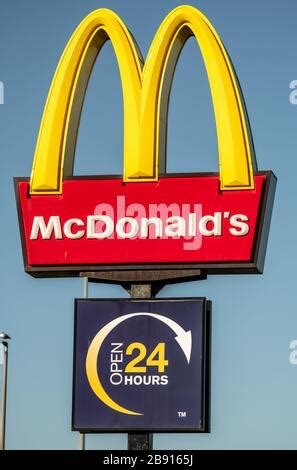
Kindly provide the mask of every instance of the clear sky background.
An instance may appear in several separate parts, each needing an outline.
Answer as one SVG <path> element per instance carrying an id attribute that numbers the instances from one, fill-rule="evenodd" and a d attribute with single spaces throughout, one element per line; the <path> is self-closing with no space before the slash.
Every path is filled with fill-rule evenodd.
<path id="1" fill-rule="evenodd" d="M 235 0 L 199 0 L 189 2 L 203 11 L 214 24 L 230 55 L 239 77 L 250 117 L 259 168 L 275 171 L 278 183 L 264 276 L 212 276 L 206 281 L 186 283 L 164 288 L 158 296 L 206 296 L 213 301 L 212 367 L 212 407 L 211 434 L 161 434 L 154 437 L 154 449 L 192 449 L 297 448 L 297 367 L 289 363 L 289 342 L 297 337 L 296 277 L 297 187 L 296 182 L 297 160 L 297 107 L 289 103 L 289 83 L 297 77 L 297 4 L 295 0 L 250 0 L 246 2 Z M 0 107 L 0 211 L 1 218 L 0 268 L 0 329 L 11 334 L 7 418 L 7 448 L 12 449 L 78 449 L 78 435 L 71 430 L 73 299 L 82 296 L 83 287 L 81 279 L 34 279 L 24 273 L 12 176 L 29 176 L 41 117 L 47 94 L 59 58 L 72 32 L 85 15 L 96 8 L 108 7 L 119 13 L 136 38 L 144 56 L 161 21 L 172 8 L 182 3 L 177 1 L 109 0 L 0 0 L 0 81 L 4 82 L 5 102 Z M 195 41 L 191 39 L 185 47 L 176 70 L 169 113 L 168 168 L 169 172 L 214 171 L 218 169 L 216 134 L 212 107 L 205 70 Z M 122 146 L 123 130 L 121 84 L 112 47 L 107 43 L 96 63 L 85 102 L 77 147 L 75 174 L 122 174 Z M 127 435 L 104 435 L 87 436 L 87 449 L 126 449 Z M 128 297 L 122 287 L 103 285 L 90 286 L 90 295 L 94 297 Z"/>

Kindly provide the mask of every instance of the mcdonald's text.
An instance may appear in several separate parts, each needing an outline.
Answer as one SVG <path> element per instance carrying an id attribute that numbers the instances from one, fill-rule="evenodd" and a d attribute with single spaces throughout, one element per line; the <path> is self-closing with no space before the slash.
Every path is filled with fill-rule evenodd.
<path id="1" fill-rule="evenodd" d="M 29 195 L 29 180 L 17 180 L 16 185 L 26 270 L 31 273 L 52 272 L 56 269 L 67 272 L 86 269 L 90 266 L 147 264 L 180 263 L 205 265 L 211 263 L 211 269 L 217 269 L 216 265 L 229 263 L 233 265 L 244 263 L 249 273 L 261 268 L 254 261 L 257 254 L 258 239 L 262 234 L 262 223 L 268 210 L 266 204 L 273 177 L 271 173 L 263 173 L 255 176 L 255 190 L 219 191 L 219 177 L 215 175 L 166 176 L 160 178 L 158 182 L 123 183 L 121 178 L 93 178 L 64 180 L 62 195 Z"/>
<path id="2" fill-rule="evenodd" d="M 164 223 L 160 217 L 146 218 L 141 218 L 139 223 L 134 217 L 125 217 L 121 218 L 115 223 L 111 217 L 102 215 L 89 215 L 86 222 L 79 218 L 73 218 L 69 219 L 62 225 L 60 217 L 55 215 L 50 216 L 47 224 L 43 216 L 34 216 L 30 237 L 30 240 L 36 240 L 40 237 L 44 240 L 49 240 L 53 236 L 57 241 L 66 238 L 75 240 L 85 237 L 89 239 L 96 239 L 100 240 L 111 237 L 115 235 L 119 238 L 128 239 L 132 239 L 138 237 L 143 239 L 148 238 L 193 237 L 197 236 L 198 230 L 201 235 L 208 237 L 215 236 L 222 236 L 223 224 L 222 225 L 223 218 L 230 218 L 230 225 L 229 232 L 234 236 L 244 236 L 249 233 L 248 217 L 243 214 L 237 214 L 230 216 L 230 211 L 225 212 L 216 212 L 212 215 L 204 215 L 198 222 L 196 213 L 190 213 L 188 219 L 178 216 L 169 217 Z M 99 229 L 96 227 L 103 224 Z M 150 231 L 151 226 L 154 230 Z"/>

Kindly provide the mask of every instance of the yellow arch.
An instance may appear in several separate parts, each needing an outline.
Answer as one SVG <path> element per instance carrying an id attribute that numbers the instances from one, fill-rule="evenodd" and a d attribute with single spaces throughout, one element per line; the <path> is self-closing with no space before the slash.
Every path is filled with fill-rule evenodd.
<path id="1" fill-rule="evenodd" d="M 195 36 L 200 47 L 207 72 L 210 86 L 215 114 L 218 140 L 221 189 L 250 189 L 254 187 L 253 172 L 253 164 L 256 165 L 246 112 L 235 74 L 227 53 L 214 28 L 203 14 L 195 8 L 188 6 L 181 6 L 174 9 L 165 19 L 161 25 L 151 45 L 143 71 L 141 113 L 141 124 L 140 128 L 141 136 L 141 161 L 147 164 L 146 172 L 153 171 L 156 176 L 158 172 L 158 159 L 165 159 L 166 147 L 167 117 L 168 101 L 175 68 L 179 55 L 188 37 Z"/>
<path id="2" fill-rule="evenodd" d="M 188 6 L 181 6 L 173 10 L 162 23 L 152 43 L 144 68 L 142 73 L 142 59 L 136 44 L 125 26 L 116 14 L 106 9 L 96 10 L 85 18 L 73 34 L 62 56 L 52 83 L 41 124 L 33 165 L 31 181 L 31 194 L 53 194 L 62 192 L 62 179 L 64 175 L 71 175 L 73 170 L 74 153 L 81 109 L 87 85 L 96 56 L 107 39 L 111 40 L 118 61 L 122 83 L 124 106 L 124 181 L 157 181 L 159 169 L 165 171 L 166 138 L 168 99 L 175 68 L 179 54 L 187 39 L 194 35 L 199 43 L 209 80 L 214 106 L 218 138 L 221 190 L 250 189 L 254 187 L 253 170 L 256 166 L 246 111 L 234 71 L 226 51 L 215 30 L 205 16 L 195 8 Z"/>
<path id="3" fill-rule="evenodd" d="M 104 43 L 110 39 L 114 48 L 119 67 L 122 83 L 124 106 L 124 155 L 129 154 L 133 160 L 137 160 L 139 152 L 139 114 L 141 87 L 141 58 L 131 35 L 119 17 L 109 9 L 99 9 L 88 15 L 81 23 L 73 34 L 67 45 L 58 65 L 48 96 L 40 128 L 33 164 L 31 179 L 31 194 L 53 194 L 62 192 L 62 180 L 64 175 L 70 176 L 72 174 L 77 133 L 82 105 L 86 89 L 95 59 Z"/>

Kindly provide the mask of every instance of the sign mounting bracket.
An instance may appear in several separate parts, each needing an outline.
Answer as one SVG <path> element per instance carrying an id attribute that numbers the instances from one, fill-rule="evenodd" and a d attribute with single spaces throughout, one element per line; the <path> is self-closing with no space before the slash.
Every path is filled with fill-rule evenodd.
<path id="1" fill-rule="evenodd" d="M 88 278 L 89 282 L 100 283 L 107 283 L 120 284 L 132 297 L 136 297 L 133 293 L 141 286 L 148 285 L 150 286 L 150 293 L 147 297 L 155 296 L 165 285 L 189 281 L 202 280 L 206 280 L 207 276 L 206 271 L 199 269 L 161 269 L 159 270 L 150 270 L 146 271 L 140 270 L 125 270 L 103 271 L 80 272 L 80 277 Z"/>

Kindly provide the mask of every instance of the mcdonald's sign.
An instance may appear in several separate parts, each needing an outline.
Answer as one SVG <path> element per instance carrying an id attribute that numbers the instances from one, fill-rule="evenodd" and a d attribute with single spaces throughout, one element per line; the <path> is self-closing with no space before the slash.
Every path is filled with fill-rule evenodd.
<path id="1" fill-rule="evenodd" d="M 229 57 L 215 29 L 201 12 L 190 6 L 180 6 L 173 10 L 164 20 L 154 38 L 145 63 L 134 40 L 125 25 L 115 13 L 107 9 L 99 9 L 88 15 L 77 28 L 70 39 L 59 62 L 48 96 L 40 128 L 33 164 L 31 178 L 15 178 L 16 193 L 24 258 L 25 270 L 34 276 L 75 276 L 83 272 L 116 269 L 171 269 L 184 267 L 194 267 L 209 273 L 262 273 L 276 181 L 272 171 L 258 171 L 247 113 L 237 78 Z M 219 153 L 219 174 L 166 174 L 166 138 L 169 95 L 175 68 L 181 50 L 190 36 L 195 36 L 200 47 L 207 71 L 215 114 Z M 73 163 L 80 116 L 87 85 L 96 58 L 106 40 L 111 40 L 118 63 L 123 89 L 124 129 L 123 176 L 73 176 Z"/>

